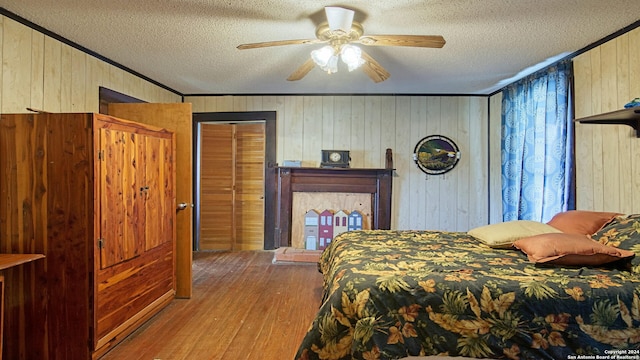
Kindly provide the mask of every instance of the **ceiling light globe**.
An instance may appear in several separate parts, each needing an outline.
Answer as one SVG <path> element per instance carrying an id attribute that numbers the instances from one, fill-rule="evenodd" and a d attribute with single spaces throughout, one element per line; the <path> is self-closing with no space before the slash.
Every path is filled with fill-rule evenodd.
<path id="1" fill-rule="evenodd" d="M 365 62 L 362 58 L 362 52 L 360 48 L 356 46 L 347 44 L 347 45 L 342 46 L 341 51 L 341 58 L 343 62 L 347 65 L 349 71 L 352 71 L 360 67 Z"/>
<path id="2" fill-rule="evenodd" d="M 335 54 L 335 50 L 330 46 L 324 46 L 324 47 L 311 51 L 311 57 L 316 64 L 321 68 L 326 67 L 330 60 Z"/>
<path id="3" fill-rule="evenodd" d="M 325 68 L 322 69 L 330 74 L 335 73 L 338 71 L 337 63 L 338 65 L 338 56 L 334 55 L 332 55 L 329 60 Z"/>

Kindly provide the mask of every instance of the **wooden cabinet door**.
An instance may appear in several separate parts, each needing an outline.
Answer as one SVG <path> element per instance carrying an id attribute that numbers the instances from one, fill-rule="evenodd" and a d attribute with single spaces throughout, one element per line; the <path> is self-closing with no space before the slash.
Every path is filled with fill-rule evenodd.
<path id="1" fill-rule="evenodd" d="M 155 247 L 172 241 L 174 229 L 173 217 L 164 215 L 174 213 L 173 194 L 173 163 L 172 138 L 136 133 L 125 129 L 108 127 L 98 129 L 100 142 L 99 148 L 100 156 L 100 197 L 101 226 L 100 263 L 103 269 L 131 259 Z"/>
<path id="2" fill-rule="evenodd" d="M 139 195 L 140 180 L 137 174 L 137 166 L 140 162 L 139 142 L 141 137 L 137 134 L 121 129 L 99 128 L 99 148 L 100 186 L 99 190 L 101 219 L 100 230 L 100 267 L 103 269 L 133 258 L 139 255 L 142 248 L 144 234 L 140 230 L 138 223 L 142 209 L 141 204 L 138 200 Z"/>
<path id="3" fill-rule="evenodd" d="M 172 143 L 170 139 L 151 136 L 145 136 L 141 138 L 140 150 L 143 154 L 144 166 L 138 171 L 143 179 L 141 192 L 144 214 L 144 231 L 145 235 L 144 244 L 145 251 L 172 241 L 174 229 L 173 217 L 164 215 L 175 211 L 173 201 L 172 189 L 173 179 Z"/>

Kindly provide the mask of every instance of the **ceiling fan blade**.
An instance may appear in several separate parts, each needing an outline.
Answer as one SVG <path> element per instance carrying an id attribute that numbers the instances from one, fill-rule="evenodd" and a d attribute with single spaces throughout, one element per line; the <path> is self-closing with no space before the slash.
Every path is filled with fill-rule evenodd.
<path id="1" fill-rule="evenodd" d="M 296 81 L 301 79 L 309 73 L 315 66 L 314 62 L 310 57 L 306 62 L 293 72 L 287 79 L 289 81 Z"/>
<path id="2" fill-rule="evenodd" d="M 369 55 L 366 52 L 362 51 L 361 55 L 365 62 L 362 66 L 363 71 L 376 83 L 384 81 L 390 77 L 390 74 L 374 59 Z"/>
<path id="3" fill-rule="evenodd" d="M 342 30 L 347 33 L 351 31 L 352 24 L 355 11 L 339 7 L 325 7 L 325 11 L 328 23 L 330 30 L 334 31 L 338 30 Z"/>
<path id="4" fill-rule="evenodd" d="M 396 46 L 419 47 L 438 48 L 442 48 L 446 43 L 443 37 L 438 35 L 367 35 L 361 37 L 354 42 L 369 46 Z"/>
<path id="5" fill-rule="evenodd" d="M 242 44 L 237 46 L 237 49 L 243 50 L 248 49 L 260 48 L 278 46 L 290 45 L 307 44 L 313 44 L 325 42 L 325 41 L 317 39 L 296 39 L 294 40 L 289 40 L 271 41 L 255 43 Z"/>

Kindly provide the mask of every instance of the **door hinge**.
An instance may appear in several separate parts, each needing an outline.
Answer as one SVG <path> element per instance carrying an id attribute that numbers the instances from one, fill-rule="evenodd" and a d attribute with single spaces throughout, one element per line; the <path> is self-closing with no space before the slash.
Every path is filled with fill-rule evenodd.
<path id="1" fill-rule="evenodd" d="M 102 249 L 104 246 L 104 240 L 103 238 L 99 238 L 97 241 L 98 248 Z"/>
<path id="2" fill-rule="evenodd" d="M 98 150 L 98 159 L 100 160 L 104 160 L 104 150 Z"/>

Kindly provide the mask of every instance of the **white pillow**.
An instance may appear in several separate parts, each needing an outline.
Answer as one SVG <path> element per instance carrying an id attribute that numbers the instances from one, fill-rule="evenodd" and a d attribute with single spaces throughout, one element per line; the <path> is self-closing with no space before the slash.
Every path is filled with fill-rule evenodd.
<path id="1" fill-rule="evenodd" d="M 516 220 L 481 226 L 470 230 L 466 232 L 492 248 L 511 248 L 514 242 L 519 239 L 531 236 L 549 233 L 561 233 L 561 231 L 550 225 L 540 222 L 528 220 Z"/>

